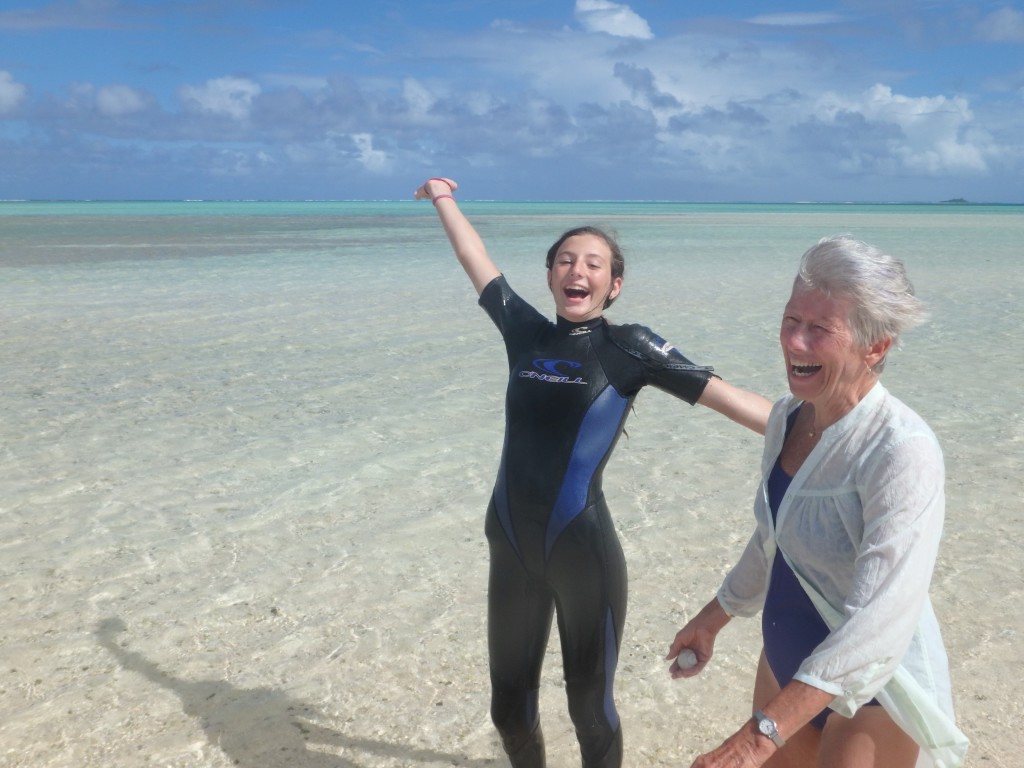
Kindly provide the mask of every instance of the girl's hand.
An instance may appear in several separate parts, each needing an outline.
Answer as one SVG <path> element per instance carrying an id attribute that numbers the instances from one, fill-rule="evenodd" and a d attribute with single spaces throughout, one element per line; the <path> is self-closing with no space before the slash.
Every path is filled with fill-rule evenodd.
<path id="1" fill-rule="evenodd" d="M 442 194 L 452 194 L 458 187 L 457 183 L 452 179 L 440 177 L 435 177 L 428 180 L 416 190 L 414 195 L 415 199 L 427 199 L 432 200 Z"/>

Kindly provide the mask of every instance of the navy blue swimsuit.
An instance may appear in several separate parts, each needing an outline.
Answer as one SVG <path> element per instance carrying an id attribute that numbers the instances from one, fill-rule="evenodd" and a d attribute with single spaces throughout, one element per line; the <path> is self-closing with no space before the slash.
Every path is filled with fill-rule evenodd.
<path id="1" fill-rule="evenodd" d="M 506 430 L 501 462 L 485 525 L 491 555 L 488 597 L 488 638 L 492 692 L 491 715 L 514 767 L 523 768 L 545 765 L 537 707 L 540 673 L 553 615 L 557 616 L 569 708 L 586 768 L 617 768 L 621 763 L 622 741 L 612 688 L 626 610 L 627 589 L 625 560 L 602 491 L 602 471 L 616 443 L 636 393 L 648 383 L 695 404 L 712 375 L 710 368 L 695 365 L 649 330 L 636 325 L 612 326 L 601 318 L 577 325 L 560 318 L 554 324 L 515 294 L 501 276 L 481 291 L 480 303 L 503 334 L 510 370 L 506 399 Z"/>
<path id="2" fill-rule="evenodd" d="M 780 550 L 774 558 L 767 596 L 762 615 L 762 632 L 766 657 L 779 686 L 783 687 L 793 679 L 801 664 L 829 635 L 830 631 Z M 781 456 L 775 463 L 769 477 L 767 486 L 769 505 L 774 523 L 784 496 L 793 479 L 781 468 Z M 819 730 L 823 728 L 832 710 L 827 707 L 810 721 Z M 789 416 L 787 424 L 787 437 L 799 411 L 799 407 Z M 878 704 L 874 699 L 870 704 Z"/>

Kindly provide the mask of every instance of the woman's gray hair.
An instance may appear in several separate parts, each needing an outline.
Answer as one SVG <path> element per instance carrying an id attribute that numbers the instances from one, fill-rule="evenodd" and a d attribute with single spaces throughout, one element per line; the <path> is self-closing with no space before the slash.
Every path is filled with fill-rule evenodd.
<path id="1" fill-rule="evenodd" d="M 901 261 L 866 243 L 845 235 L 824 238 L 802 255 L 793 289 L 813 289 L 836 298 L 851 300 L 853 305 L 849 321 L 856 341 L 863 346 L 891 337 L 893 349 L 899 347 L 901 333 L 924 322 L 928 318 L 925 306 L 914 294 L 913 286 Z M 875 368 L 875 373 L 881 373 L 885 363 L 884 358 Z"/>

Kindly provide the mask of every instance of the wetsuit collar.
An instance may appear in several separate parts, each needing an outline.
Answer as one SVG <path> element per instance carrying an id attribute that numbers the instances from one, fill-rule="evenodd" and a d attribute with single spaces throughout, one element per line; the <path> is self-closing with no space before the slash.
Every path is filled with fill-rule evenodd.
<path id="1" fill-rule="evenodd" d="M 605 323 L 602 315 L 583 322 L 573 322 L 560 316 L 556 316 L 557 328 L 559 331 L 568 335 L 579 335 L 588 333 Z"/>

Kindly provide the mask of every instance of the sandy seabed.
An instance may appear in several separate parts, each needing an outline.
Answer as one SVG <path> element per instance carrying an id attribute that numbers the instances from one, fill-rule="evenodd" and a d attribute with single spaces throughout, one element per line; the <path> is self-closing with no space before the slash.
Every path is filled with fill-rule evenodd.
<path id="1" fill-rule="evenodd" d="M 482 521 L 501 445 L 505 353 L 460 275 L 424 269 L 399 290 L 382 291 L 373 275 L 255 262 L 241 276 L 229 262 L 106 265 L 4 273 L 0 520 L 0 766 L 178 766 L 280 768 L 507 765 L 489 721 L 485 636 L 486 549 Z M 921 266 L 915 280 L 936 308 L 934 322 L 910 336 L 883 379 L 890 390 L 921 412 L 941 438 L 947 458 L 947 525 L 931 592 L 949 650 L 959 723 L 972 741 L 968 767 L 1011 768 L 1022 761 L 1022 566 L 1022 354 L 1016 305 L 1022 280 L 972 264 Z M 709 599 L 748 538 L 760 439 L 712 414 L 653 391 L 642 393 L 604 480 L 630 569 L 630 605 L 616 686 L 629 766 L 685 766 L 746 719 L 759 640 L 758 621 L 734 621 L 722 634 L 713 664 L 700 679 L 672 682 L 663 657 L 676 630 Z M 774 332 L 787 280 L 769 286 L 737 264 L 702 285 L 709 308 L 688 318 L 686 352 L 741 385 L 779 396 L 783 384 Z M 544 674 L 541 707 L 551 766 L 579 765 L 553 635 Z M 641 319 L 673 340 L 683 332 L 664 273 L 638 271 L 639 299 L 624 298 L 613 319 Z"/>

